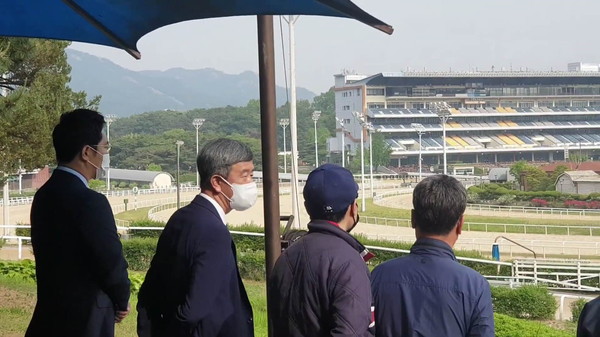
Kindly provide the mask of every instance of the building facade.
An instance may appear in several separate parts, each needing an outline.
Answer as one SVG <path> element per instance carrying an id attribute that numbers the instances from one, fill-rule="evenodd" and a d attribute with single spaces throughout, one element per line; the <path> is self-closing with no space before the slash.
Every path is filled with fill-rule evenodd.
<path id="1" fill-rule="evenodd" d="M 431 72 L 381 73 L 370 76 L 347 74 L 335 75 L 335 101 L 336 117 L 344 124 L 343 128 L 338 124 L 335 138 L 328 141 L 331 153 L 340 153 L 343 135 L 346 153 L 353 155 L 359 149 L 361 132 L 366 143 L 369 135 L 361 125 L 355 113 L 363 114 L 367 122 L 371 123 L 376 131 L 382 133 L 392 150 L 392 165 L 415 165 L 421 152 L 424 165 L 439 165 L 442 160 L 443 147 L 441 113 L 447 113 L 449 118 L 445 126 L 448 163 L 496 163 L 520 160 L 550 162 L 567 158 L 574 154 L 600 159 L 600 72 L 519 72 L 500 71 L 496 72 L 443 73 Z M 448 103 L 448 108 L 441 112 L 434 104 L 443 102 Z M 422 125 L 421 144 L 415 125 Z"/>

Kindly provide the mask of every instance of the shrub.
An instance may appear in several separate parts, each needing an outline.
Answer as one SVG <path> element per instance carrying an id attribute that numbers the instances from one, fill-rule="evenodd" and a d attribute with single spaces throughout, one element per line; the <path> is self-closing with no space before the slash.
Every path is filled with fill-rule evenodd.
<path id="1" fill-rule="evenodd" d="M 158 238 L 163 231 L 157 230 L 148 230 L 130 229 L 129 232 L 133 238 Z M 130 227 L 163 227 L 164 229 L 165 223 L 163 222 L 146 219 L 142 220 L 135 221 L 131 223 Z"/>
<path id="2" fill-rule="evenodd" d="M 145 273 L 133 272 L 129 272 L 130 288 L 132 296 L 138 294 L 142 284 L 145 278 Z"/>
<path id="3" fill-rule="evenodd" d="M 535 199 L 531 199 L 531 202 L 532 206 L 537 207 L 547 207 L 549 206 L 549 202 L 543 199 L 533 198 Z"/>
<path id="4" fill-rule="evenodd" d="M 554 329 L 539 322 L 534 322 L 513 318 L 502 314 L 494 313 L 495 327 L 495 337 L 541 337 L 572 337 L 573 333 Z"/>
<path id="5" fill-rule="evenodd" d="M 16 278 L 26 280 L 36 280 L 35 267 L 35 263 L 31 260 L 25 260 L 21 261 L 0 261 L 0 275 L 12 278 Z"/>
<path id="6" fill-rule="evenodd" d="M 518 318 L 537 319 L 550 319 L 554 316 L 557 306 L 556 302 L 551 294 L 544 287 L 534 286 L 524 286 L 514 289 L 499 287 L 492 287 L 492 296 L 495 312 Z"/>
<path id="7" fill-rule="evenodd" d="M 574 322 L 578 322 L 581 313 L 584 307 L 587 302 L 585 299 L 577 299 L 577 300 L 571 303 L 570 306 L 571 311 L 572 315 L 572 321 Z"/>
<path id="8" fill-rule="evenodd" d="M 129 269 L 137 271 L 145 271 L 149 269 L 150 263 L 156 251 L 157 239 L 155 238 L 135 238 L 122 241 L 124 256 L 129 265 Z"/>
<path id="9" fill-rule="evenodd" d="M 31 237 L 31 229 L 29 228 L 16 228 L 15 232 L 16 236 Z M 18 227 L 19 226 L 24 226 L 29 224 L 25 224 L 17 222 Z"/>
<path id="10" fill-rule="evenodd" d="M 265 252 L 261 250 L 255 251 L 238 251 L 238 266 L 241 278 L 259 281 L 264 281 L 266 277 L 265 262 Z"/>
<path id="11" fill-rule="evenodd" d="M 513 204 L 515 199 L 516 199 L 515 195 L 509 194 L 503 194 L 505 195 L 501 195 L 497 200 L 497 202 L 501 205 L 509 205 Z"/>

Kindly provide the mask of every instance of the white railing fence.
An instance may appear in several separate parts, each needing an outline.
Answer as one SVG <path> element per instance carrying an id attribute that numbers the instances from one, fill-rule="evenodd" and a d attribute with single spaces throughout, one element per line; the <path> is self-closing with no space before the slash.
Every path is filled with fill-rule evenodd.
<path id="1" fill-rule="evenodd" d="M 517 224 L 489 223 L 465 221 L 463 226 L 463 230 L 468 231 L 477 231 L 501 233 L 546 234 L 574 236 L 600 236 L 600 226 L 558 225 Z M 390 226 L 401 227 L 411 227 L 410 219 L 400 218 L 391 218 L 367 216 L 361 216 L 361 222 L 370 224 Z"/>

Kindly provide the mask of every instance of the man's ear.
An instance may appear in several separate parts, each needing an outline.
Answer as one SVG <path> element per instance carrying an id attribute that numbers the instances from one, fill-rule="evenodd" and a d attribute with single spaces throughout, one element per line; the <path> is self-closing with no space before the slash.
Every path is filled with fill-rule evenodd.
<path id="1" fill-rule="evenodd" d="M 91 157 L 93 151 L 90 146 L 86 145 L 81 149 L 80 154 L 80 155 L 83 161 L 89 161 Z"/>
<path id="2" fill-rule="evenodd" d="M 411 226 L 412 228 L 416 228 L 415 214 L 414 210 L 415 209 L 411 210 Z"/>
<path id="3" fill-rule="evenodd" d="M 210 177 L 210 184 L 212 188 L 212 190 L 218 194 L 222 192 L 221 185 L 221 179 L 219 176 L 215 175 L 214 175 Z"/>
<path id="4" fill-rule="evenodd" d="M 457 236 L 461 234 L 464 222 L 464 215 L 465 214 L 461 215 L 457 222 L 456 228 L 456 232 Z"/>

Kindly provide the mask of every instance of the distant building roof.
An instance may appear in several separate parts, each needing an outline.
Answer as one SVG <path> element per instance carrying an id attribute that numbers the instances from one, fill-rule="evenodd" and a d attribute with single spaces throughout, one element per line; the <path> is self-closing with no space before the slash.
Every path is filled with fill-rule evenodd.
<path id="1" fill-rule="evenodd" d="M 593 171 L 589 170 L 583 170 L 581 171 L 566 171 L 562 174 L 564 175 L 568 175 L 574 183 L 575 182 L 600 182 L 600 175 Z"/>
<path id="2" fill-rule="evenodd" d="M 151 183 L 159 175 L 164 174 L 169 175 L 173 180 L 173 178 L 170 174 L 166 172 L 156 171 L 129 170 L 125 169 L 118 169 L 110 168 L 110 178 L 114 180 L 134 181 Z"/>
<path id="3" fill-rule="evenodd" d="M 543 171 L 548 173 L 553 172 L 560 166 L 566 166 L 568 171 L 583 171 L 581 170 L 593 171 L 600 174 L 600 161 L 588 161 L 584 162 L 578 164 L 574 162 L 556 162 L 540 167 Z"/>
<path id="4" fill-rule="evenodd" d="M 509 172 L 511 170 L 508 168 L 492 168 L 489 170 L 489 174 L 488 176 L 490 180 L 499 181 L 508 181 L 512 177 Z"/>

